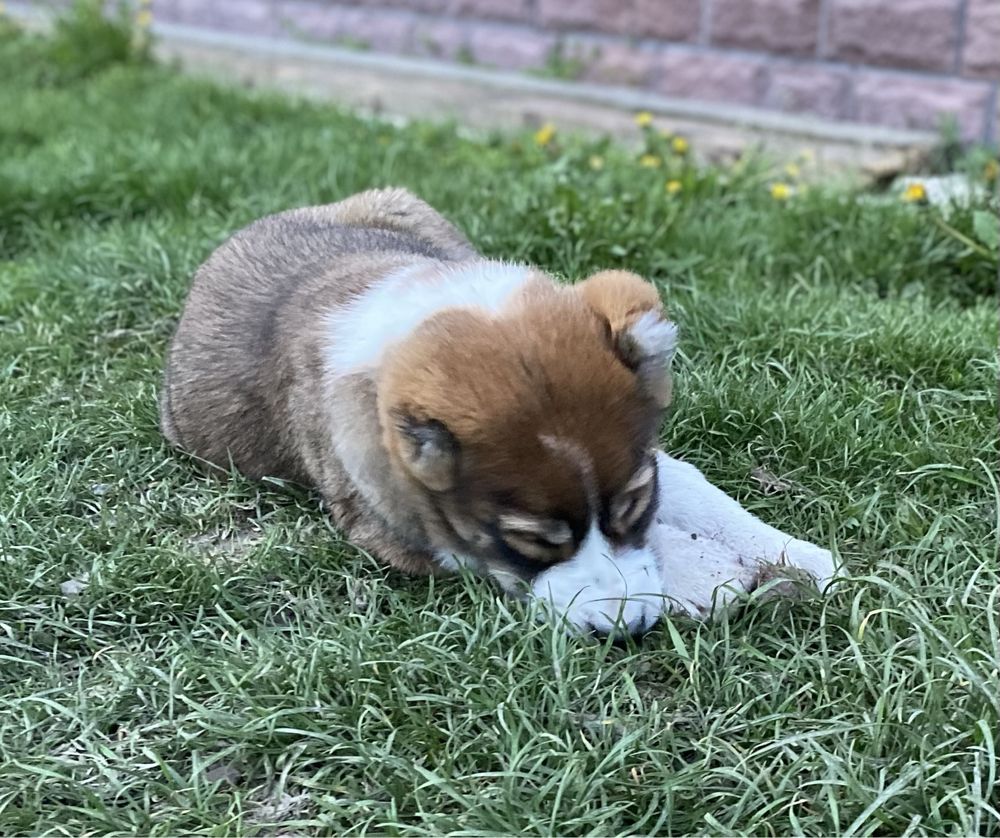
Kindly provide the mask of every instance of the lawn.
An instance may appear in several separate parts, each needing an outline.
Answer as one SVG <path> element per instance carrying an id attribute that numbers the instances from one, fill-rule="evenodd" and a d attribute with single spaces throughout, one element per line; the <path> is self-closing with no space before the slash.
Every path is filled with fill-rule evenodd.
<path id="1" fill-rule="evenodd" d="M 318 105 L 224 89 L 144 62 L 121 32 L 81 20 L 50 40 L 1 31 L 0 51 L 0 835 L 23 834 L 561 834 L 999 834 L 1000 576 L 997 565 L 996 256 L 977 239 L 983 216 L 959 210 L 942 227 L 931 207 L 801 184 L 761 159 L 701 170 L 650 125 L 646 160 L 620 147 L 544 133 L 469 139 L 449 125 L 389 126 Z M 194 268 L 232 231 L 263 214 L 389 184 L 407 185 L 448 215 L 488 255 L 531 261 L 570 280 L 601 267 L 628 267 L 655 279 L 683 331 L 674 405 L 662 429 L 663 443 L 772 524 L 840 551 L 851 575 L 834 595 L 802 604 L 754 602 L 709 624 L 668 619 L 641 644 L 624 649 L 564 636 L 474 579 L 410 580 L 388 572 L 338 538 L 312 497 L 273 486 L 212 481 L 166 447 L 157 430 L 156 396 L 164 351 Z"/>

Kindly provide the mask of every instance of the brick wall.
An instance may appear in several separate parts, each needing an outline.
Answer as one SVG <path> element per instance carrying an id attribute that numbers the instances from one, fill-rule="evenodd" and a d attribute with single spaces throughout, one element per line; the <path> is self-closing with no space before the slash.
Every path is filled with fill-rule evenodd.
<path id="1" fill-rule="evenodd" d="M 939 128 L 944 117 L 952 117 L 966 140 L 997 141 L 1000 76 L 1000 0 L 339 0 L 153 0 L 154 13 L 159 20 L 254 34 L 297 38 L 389 53 L 424 56 L 573 79 L 639 87 L 670 96 L 740 104 L 842 120 L 905 128 Z"/>

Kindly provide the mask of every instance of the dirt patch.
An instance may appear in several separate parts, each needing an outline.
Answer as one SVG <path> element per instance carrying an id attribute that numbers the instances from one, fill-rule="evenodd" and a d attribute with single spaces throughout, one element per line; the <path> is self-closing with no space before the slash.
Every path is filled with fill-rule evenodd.
<path id="1" fill-rule="evenodd" d="M 751 472 L 751 476 L 759 485 L 765 495 L 771 495 L 786 492 L 794 488 L 797 485 L 790 481 L 777 476 L 764 466 L 757 466 Z"/>
<path id="2" fill-rule="evenodd" d="M 194 552 L 208 559 L 223 558 L 230 562 L 243 563 L 256 546 L 264 540 L 264 532 L 253 522 L 249 521 L 239 527 L 220 527 L 188 538 L 187 542 Z"/>
<path id="3" fill-rule="evenodd" d="M 247 815 L 247 820 L 251 823 L 261 825 L 273 825 L 301 816 L 311 805 L 308 793 L 304 792 L 297 794 L 282 793 L 264 802 L 254 804 Z"/>

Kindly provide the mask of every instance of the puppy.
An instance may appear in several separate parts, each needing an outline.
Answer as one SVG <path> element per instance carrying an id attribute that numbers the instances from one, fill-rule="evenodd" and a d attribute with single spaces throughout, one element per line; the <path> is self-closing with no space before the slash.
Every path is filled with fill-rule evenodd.
<path id="1" fill-rule="evenodd" d="M 169 353 L 160 401 L 162 430 L 172 444 L 208 462 L 257 479 L 269 475 L 317 488 L 335 523 L 354 544 L 406 573 L 431 573 L 466 566 L 514 594 L 542 598 L 553 614 L 580 629 L 601 634 L 645 632 L 657 621 L 665 602 L 660 563 L 649 538 L 659 499 L 655 448 L 660 417 L 671 398 L 670 364 L 677 337 L 653 286 L 632 273 L 601 272 L 574 286 L 562 286 L 537 268 L 482 258 L 459 231 L 425 203 L 401 188 L 368 191 L 335 204 L 286 212 L 259 220 L 230 238 L 198 269 Z"/>

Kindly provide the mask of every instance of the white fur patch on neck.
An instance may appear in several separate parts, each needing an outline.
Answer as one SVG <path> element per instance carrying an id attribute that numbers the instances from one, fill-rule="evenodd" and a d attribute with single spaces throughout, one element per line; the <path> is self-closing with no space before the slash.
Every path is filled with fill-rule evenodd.
<path id="1" fill-rule="evenodd" d="M 401 269 L 387 276 L 348 305 L 329 315 L 329 346 L 327 358 L 330 369 L 336 376 L 373 370 L 378 367 L 387 349 L 406 338 L 424 321 L 443 310 L 455 308 L 471 308 L 492 313 L 500 313 L 514 293 L 530 278 L 531 270 L 528 266 L 502 262 L 484 260 L 453 266 L 438 266 L 424 263 Z"/>

